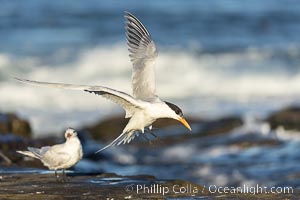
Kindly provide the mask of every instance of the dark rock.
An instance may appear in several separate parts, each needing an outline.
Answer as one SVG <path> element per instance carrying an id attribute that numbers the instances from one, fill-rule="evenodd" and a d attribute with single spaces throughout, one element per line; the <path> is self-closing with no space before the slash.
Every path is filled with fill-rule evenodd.
<path id="1" fill-rule="evenodd" d="M 299 196 L 299 190 L 294 189 L 293 191 L 288 194 L 280 193 L 263 193 L 253 194 L 249 193 L 243 194 L 236 192 L 233 193 L 226 190 L 228 192 L 210 192 L 207 187 L 195 184 L 188 181 L 178 180 L 163 180 L 147 175 L 125 176 L 121 176 L 114 174 L 103 174 L 91 176 L 85 176 L 81 175 L 73 176 L 67 176 L 67 182 L 56 182 L 55 179 L 54 174 L 39 174 L 37 173 L 31 174 L 24 171 L 21 173 L 7 173 L 0 176 L 1 187 L 0 194 L 0 199 L 8 199 L 17 200 L 21 199 L 25 200 L 46 199 L 129 199 L 208 199 L 266 199 L 297 199 Z"/>
<path id="2" fill-rule="evenodd" d="M 13 134 L 25 137 L 30 137 L 31 135 L 31 128 L 29 122 L 25 120 L 20 118 L 15 114 L 10 113 L 6 114 L 0 113 L 0 134 L 2 134 L 13 133 Z"/>
<path id="3" fill-rule="evenodd" d="M 96 153 L 98 154 L 94 153 L 101 148 L 100 144 L 93 140 L 89 132 L 85 130 L 81 130 L 76 133 L 78 133 L 78 137 L 81 142 L 82 147 L 84 156 L 83 157 L 89 160 L 96 161 L 104 160 L 108 160 L 110 159 L 108 155 L 101 153 Z"/>
<path id="4" fill-rule="evenodd" d="M 265 120 L 270 123 L 271 129 L 275 129 L 279 127 L 280 126 L 284 127 L 287 130 L 300 130 L 300 107 L 290 107 L 283 109 L 272 114 Z"/>
<path id="5" fill-rule="evenodd" d="M 159 119 L 153 123 L 153 127 L 159 129 L 168 127 L 173 126 L 183 126 L 179 121 L 172 119 L 165 118 L 163 119 Z M 200 123 L 204 121 L 204 120 L 196 118 L 190 117 L 185 117 L 187 122 L 191 125 L 192 124 L 196 123 Z"/>
<path id="6" fill-rule="evenodd" d="M 199 135 L 204 136 L 208 136 L 217 135 L 221 134 L 228 133 L 232 130 L 239 127 L 243 125 L 243 122 L 241 118 L 236 116 L 228 116 L 230 117 L 226 117 L 214 120 L 206 121 L 202 123 L 199 131 L 198 132 Z"/>
<path id="7" fill-rule="evenodd" d="M 51 199 L 153 199 L 187 197 L 192 195 L 195 197 L 203 197 L 208 196 L 208 190 L 201 186 L 187 181 L 175 180 L 160 180 L 148 175 L 125 176 L 121 176 L 114 174 L 103 174 L 91 176 L 84 176 L 80 175 L 67 177 L 67 182 L 56 182 L 54 174 L 7 174 L 2 176 L 1 182 L 0 199 Z M 178 192 L 181 187 L 186 190 L 184 192 Z M 146 188 L 138 190 L 139 187 Z M 172 190 L 175 184 L 175 191 Z"/>
<path id="8" fill-rule="evenodd" d="M 115 116 L 103 120 L 92 125 L 88 127 L 83 128 L 83 130 L 87 130 L 91 135 L 93 138 L 94 139 L 104 141 L 108 141 L 118 136 L 122 131 L 126 125 L 129 119 L 125 119 L 124 116 Z"/>
<path id="9" fill-rule="evenodd" d="M 261 146 L 268 147 L 272 147 L 277 146 L 282 144 L 283 142 L 280 141 L 276 139 L 269 138 L 265 138 L 265 139 L 257 137 L 257 139 L 254 137 L 250 138 L 247 139 L 245 138 L 242 140 L 238 139 L 230 142 L 229 145 L 238 147 L 242 149 L 246 149 L 254 147 L 263 147 Z"/>
<path id="10" fill-rule="evenodd" d="M 9 163 L 3 159 L 0 158 L 0 166 L 14 165 L 18 164 L 16 165 L 27 167 L 43 167 L 43 166 L 39 160 L 35 159 L 29 159 L 29 160 L 25 162 L 26 157 L 16 152 L 18 150 L 26 150 L 28 146 L 29 147 L 38 147 L 53 145 L 58 143 L 58 139 L 53 137 L 50 137 L 34 139 L 26 138 L 14 135 L 8 134 L 3 134 L 5 135 L 0 135 L 0 150 L 4 156 L 5 155 L 11 162 L 12 163 Z"/>
<path id="11" fill-rule="evenodd" d="M 234 145 L 244 149 L 255 147 L 267 146 L 271 147 L 276 146 L 280 144 L 281 143 L 276 140 L 265 140 L 267 141 L 255 142 L 248 142 L 248 141 L 236 143 Z"/>

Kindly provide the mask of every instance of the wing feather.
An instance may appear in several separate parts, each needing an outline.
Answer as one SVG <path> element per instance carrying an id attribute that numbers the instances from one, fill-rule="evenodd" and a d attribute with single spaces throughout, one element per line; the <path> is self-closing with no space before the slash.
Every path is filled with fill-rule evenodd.
<path id="1" fill-rule="evenodd" d="M 129 55 L 133 64 L 132 83 L 133 96 L 139 99 L 146 100 L 150 101 L 157 98 L 156 92 L 155 77 L 155 71 L 154 66 L 157 55 L 157 51 L 154 42 L 153 42 L 149 33 L 145 27 L 135 16 L 128 12 L 126 12 L 125 17 L 127 19 L 126 24 L 126 35 L 127 39 L 128 49 L 130 53 Z"/>
<path id="2" fill-rule="evenodd" d="M 43 82 L 28 80 L 18 78 L 14 78 L 17 80 L 23 83 L 25 83 L 33 85 L 50 87 L 64 89 L 76 90 L 80 90 L 100 95 L 118 104 L 123 107 L 123 108 L 126 112 L 126 118 L 131 117 L 134 112 L 138 109 L 142 108 L 142 105 L 140 101 L 129 95 L 123 92 L 111 89 L 106 87 L 100 86 L 77 85 L 72 84 L 52 83 L 47 82 Z"/>

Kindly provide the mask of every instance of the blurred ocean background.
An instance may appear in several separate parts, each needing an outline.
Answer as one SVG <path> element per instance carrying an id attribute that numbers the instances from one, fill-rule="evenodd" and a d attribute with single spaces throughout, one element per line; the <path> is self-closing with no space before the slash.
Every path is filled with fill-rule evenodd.
<path id="1" fill-rule="evenodd" d="M 61 0 L 29 0 L 23 1 L 1 0 L 0 15 L 0 110 L 14 112 L 30 120 L 36 136 L 51 133 L 61 134 L 62 130 L 70 126 L 76 128 L 110 116 L 124 113 L 120 107 L 101 97 L 82 92 L 40 88 L 21 84 L 11 79 L 14 77 L 53 82 L 102 85 L 131 93 L 131 65 L 126 44 L 124 25 L 124 11 L 132 12 L 142 21 L 149 31 L 158 48 L 159 55 L 156 67 L 158 93 L 160 97 L 174 103 L 182 108 L 186 116 L 210 119 L 231 115 L 241 116 L 247 122 L 241 129 L 233 131 L 233 136 L 256 132 L 251 137 L 273 137 L 266 125 L 255 120 L 266 116 L 272 112 L 289 105 L 299 105 L 300 95 L 300 5 L 297 0 L 264 0 L 241 1 L 233 0 L 197 0 L 181 1 L 177 0 L 157 1 L 111 1 L 89 0 L 83 1 Z M 151 173 L 163 178 L 186 178 L 203 184 L 212 183 L 221 185 L 246 183 L 253 184 L 258 182 L 273 185 L 289 184 L 299 186 L 299 182 L 284 182 L 273 174 L 282 175 L 291 172 L 300 172 L 299 166 L 300 162 L 297 150 L 300 146 L 299 134 L 289 137 L 285 135 L 276 139 L 284 140 L 284 144 L 273 148 L 258 147 L 242 151 L 216 143 L 210 146 L 211 139 L 188 145 L 180 145 L 165 149 L 162 153 L 144 152 L 125 159 L 128 166 L 103 165 L 108 170 L 114 168 L 116 172 L 122 174 Z M 136 158 L 155 153 L 166 156 L 161 158 L 152 157 L 146 161 L 148 167 L 136 165 Z M 168 165 L 157 167 L 162 161 L 173 163 L 174 169 Z M 227 136 L 218 138 L 226 144 Z M 117 156 L 128 156 L 128 152 Z M 201 145 L 209 146 L 204 150 Z M 188 173 L 179 173 L 187 169 Z"/>

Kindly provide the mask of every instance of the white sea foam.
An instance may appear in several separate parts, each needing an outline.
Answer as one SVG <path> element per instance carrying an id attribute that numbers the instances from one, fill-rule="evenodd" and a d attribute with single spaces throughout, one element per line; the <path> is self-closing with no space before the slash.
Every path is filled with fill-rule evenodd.
<path id="1" fill-rule="evenodd" d="M 251 50 L 236 53 L 204 54 L 199 55 L 187 50 L 177 49 L 161 50 L 156 66 L 158 93 L 161 97 L 173 101 L 182 107 L 186 114 L 209 113 L 224 113 L 237 109 L 237 105 L 242 105 L 240 109 L 256 107 L 258 109 L 266 105 L 271 109 L 293 102 L 300 99 L 300 74 L 289 75 L 281 70 L 280 63 L 272 61 L 272 51 Z M 0 109 L 6 111 L 16 111 L 32 120 L 35 132 L 45 132 L 62 130 L 67 126 L 79 126 L 83 124 L 112 113 L 121 113 L 122 109 L 110 102 L 93 95 L 81 93 L 77 91 L 68 91 L 53 89 L 48 89 L 27 85 L 23 85 L 11 79 L 13 76 L 29 79 L 54 82 L 101 85 L 107 86 L 131 93 L 131 65 L 127 50 L 124 45 L 117 44 L 112 46 L 100 46 L 96 48 L 82 50 L 76 59 L 70 62 L 63 62 L 54 66 L 50 64 L 45 64 L 37 57 L 18 57 L 4 54 L 0 54 L 0 91 L 1 95 L 0 102 Z M 265 69 L 264 65 L 272 65 L 267 72 L 259 68 Z"/>

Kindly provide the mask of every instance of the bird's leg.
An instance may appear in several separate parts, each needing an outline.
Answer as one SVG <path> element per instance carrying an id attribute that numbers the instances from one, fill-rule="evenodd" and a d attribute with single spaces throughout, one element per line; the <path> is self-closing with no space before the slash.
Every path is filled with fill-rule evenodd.
<path id="1" fill-rule="evenodd" d="M 154 135 L 155 139 L 159 139 L 159 137 L 155 134 L 153 134 L 155 133 L 151 131 L 153 130 L 149 130 L 149 132 L 153 137 Z"/>
<path id="2" fill-rule="evenodd" d="M 58 181 L 58 179 L 57 170 L 55 168 L 55 173 L 56 181 Z"/>
<path id="3" fill-rule="evenodd" d="M 152 131 L 152 127 L 153 129 L 152 125 L 150 125 L 147 130 L 148 130 L 150 134 L 156 138 L 157 138 L 157 134 L 156 136 Z"/>
<path id="4" fill-rule="evenodd" d="M 162 144 L 162 142 L 159 136 L 156 135 L 152 130 L 153 130 L 152 125 L 148 127 L 147 130 L 155 139 L 159 144 Z"/>
<path id="5" fill-rule="evenodd" d="M 147 140 L 150 144 L 152 144 L 151 140 L 143 133 L 142 134 L 143 138 Z"/>
<path id="6" fill-rule="evenodd" d="M 66 181 L 65 177 L 66 179 L 65 169 L 62 169 L 62 177 L 63 177 L 62 181 L 65 182 Z"/>
<path id="7" fill-rule="evenodd" d="M 159 137 L 155 134 L 154 133 L 152 130 L 152 126 L 153 125 L 149 126 L 147 130 L 148 130 L 151 135 L 156 139 L 159 139 Z"/>

